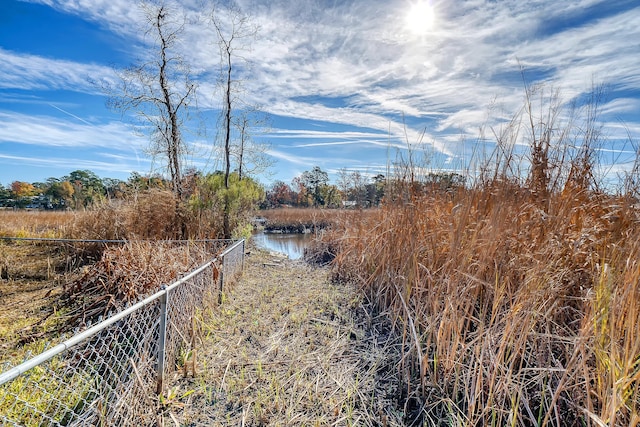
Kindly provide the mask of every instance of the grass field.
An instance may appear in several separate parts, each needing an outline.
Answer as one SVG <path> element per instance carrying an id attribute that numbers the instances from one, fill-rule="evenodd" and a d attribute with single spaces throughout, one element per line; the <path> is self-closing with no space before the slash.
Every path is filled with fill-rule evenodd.
<path id="1" fill-rule="evenodd" d="M 76 220 L 85 214 L 81 212 L 79 213 L 68 211 L 41 211 L 11 210 L 0 210 L 0 237 L 30 237 L 55 238 L 68 237 L 73 226 Z"/>

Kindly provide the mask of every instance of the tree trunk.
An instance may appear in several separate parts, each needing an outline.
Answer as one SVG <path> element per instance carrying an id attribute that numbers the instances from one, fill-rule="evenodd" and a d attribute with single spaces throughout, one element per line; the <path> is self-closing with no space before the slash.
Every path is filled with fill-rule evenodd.
<path id="1" fill-rule="evenodd" d="M 230 140 L 231 118 L 231 75 L 232 71 L 231 58 L 231 52 L 227 46 L 227 76 L 225 100 L 226 100 L 225 130 L 225 188 L 229 189 L 230 162 Z"/>
<path id="2" fill-rule="evenodd" d="M 228 189 L 229 191 L 230 161 L 230 141 L 231 119 L 231 75 L 232 71 L 230 46 L 227 46 L 226 52 L 227 54 L 227 79 L 225 99 L 226 101 L 225 128 L 225 178 L 224 182 L 225 190 L 223 220 L 223 231 L 225 239 L 231 239 L 230 220 L 230 203 Z"/>
<path id="3" fill-rule="evenodd" d="M 174 192 L 181 198 L 182 196 L 181 175 L 179 157 L 180 137 L 178 127 L 178 123 L 177 112 L 172 103 L 168 80 L 166 74 L 167 61 L 166 52 L 168 45 L 167 41 L 162 30 L 163 25 L 162 21 L 165 16 L 164 8 L 160 8 L 157 15 L 157 28 L 161 46 L 161 60 L 159 76 L 159 82 L 163 97 L 163 103 L 167 111 L 169 121 L 168 125 L 170 135 L 166 142 L 166 151 L 171 178 Z"/>
<path id="4" fill-rule="evenodd" d="M 247 125 L 246 121 L 243 121 L 241 125 L 240 145 L 239 152 L 238 178 L 239 181 L 241 181 L 243 177 L 243 161 L 244 149 L 246 134 L 246 129 Z"/>

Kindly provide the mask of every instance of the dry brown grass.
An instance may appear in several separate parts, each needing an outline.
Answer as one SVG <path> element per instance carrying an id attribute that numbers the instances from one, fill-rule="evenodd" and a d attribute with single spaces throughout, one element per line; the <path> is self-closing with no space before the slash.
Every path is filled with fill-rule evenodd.
<path id="1" fill-rule="evenodd" d="M 353 287 L 329 282 L 329 271 L 253 249 L 247 261 L 243 277 L 226 297 L 223 305 L 204 313 L 202 326 L 203 351 L 198 354 L 198 375 L 193 379 L 181 379 L 171 388 L 175 401 L 166 408 L 165 417 L 183 425 L 202 426 L 227 426 L 231 425 L 264 426 L 403 426 L 403 408 L 398 406 L 397 391 L 401 389 L 394 376 L 399 343 L 393 340 L 375 319 L 369 318 L 361 308 L 361 299 Z"/>
<path id="2" fill-rule="evenodd" d="M 203 218 L 203 212 L 197 215 L 183 203 L 178 202 L 173 192 L 161 190 L 150 190 L 135 194 L 129 199 L 112 201 L 97 205 L 86 211 L 24 211 L 0 210 L 0 237 L 54 238 L 126 240 L 147 239 L 216 238 L 221 232 L 221 219 Z"/>
<path id="3" fill-rule="evenodd" d="M 178 203 L 174 194 L 170 191 L 156 190 L 151 190 L 137 194 L 129 200 L 123 202 L 107 203 L 95 207 L 87 212 L 76 221 L 70 231 L 71 237 L 81 239 L 108 239 L 112 240 L 125 239 L 129 240 L 142 239 L 181 239 L 187 226 L 186 214 L 183 206 Z M 184 227 L 180 226 L 184 222 Z"/>
<path id="4" fill-rule="evenodd" d="M 335 275 L 358 282 L 366 295 L 383 311 L 389 311 L 411 347 L 404 358 L 403 371 L 410 395 L 425 405 L 420 417 L 428 425 L 471 425 L 637 425 L 640 421 L 640 260 L 640 212 L 625 199 L 591 193 L 569 192 L 550 196 L 543 207 L 524 187 L 502 184 L 474 190 L 463 190 L 453 197 L 448 194 L 411 194 L 403 204 L 388 204 L 374 215 L 345 223 L 327 240 L 336 248 Z"/>
<path id="5" fill-rule="evenodd" d="M 194 245 L 172 247 L 168 244 L 132 243 L 124 247 L 112 246 L 103 253 L 109 245 L 100 243 L 0 241 L 0 302 L 3 306 L 0 316 L 0 347 L 7 358 L 11 353 L 20 354 L 20 344 L 50 337 L 65 325 L 74 325 L 125 305 L 142 294 L 149 292 L 151 284 L 168 283 L 180 273 L 194 266 L 195 260 L 203 261 Z M 147 239 L 151 240 L 215 235 L 210 222 L 204 225 L 194 221 L 186 207 L 178 205 L 172 193 L 165 191 L 141 192 L 127 202 L 107 203 L 82 212 L 0 211 L 0 237 L 44 238 L 51 239 Z M 101 287 L 100 296 L 93 285 L 98 282 L 109 285 Z M 185 265 L 179 265 L 186 253 L 190 258 Z M 67 299 L 63 305 L 57 301 L 60 295 Z"/>
<path id="6" fill-rule="evenodd" d="M 0 237 L 27 237 L 58 238 L 67 237 L 73 224 L 86 214 L 83 212 L 59 211 L 26 211 L 0 210 Z"/>

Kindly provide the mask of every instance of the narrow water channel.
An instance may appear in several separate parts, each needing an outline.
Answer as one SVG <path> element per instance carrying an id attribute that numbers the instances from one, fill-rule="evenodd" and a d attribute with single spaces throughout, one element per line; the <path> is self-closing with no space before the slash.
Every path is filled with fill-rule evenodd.
<path id="1" fill-rule="evenodd" d="M 265 233 L 261 231 L 256 233 L 252 236 L 252 240 L 258 247 L 272 251 L 286 254 L 289 258 L 293 260 L 302 258 L 304 254 L 304 250 L 310 243 L 313 237 L 313 234 L 306 234 L 296 233 L 292 234 L 284 233 Z"/>

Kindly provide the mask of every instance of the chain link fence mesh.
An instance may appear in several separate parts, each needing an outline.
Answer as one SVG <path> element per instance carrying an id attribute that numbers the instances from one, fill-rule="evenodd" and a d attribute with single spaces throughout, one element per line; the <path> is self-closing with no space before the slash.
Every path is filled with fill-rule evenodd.
<path id="1" fill-rule="evenodd" d="M 183 278 L 121 312 L 114 315 L 15 367 L 6 364 L 0 371 L 0 426 L 100 426 L 155 425 L 157 420 L 158 397 L 164 386 L 163 379 L 185 363 L 195 344 L 193 326 L 194 316 L 205 300 L 218 293 L 241 273 L 244 259 L 244 240 L 232 244 L 220 255 Z"/>

